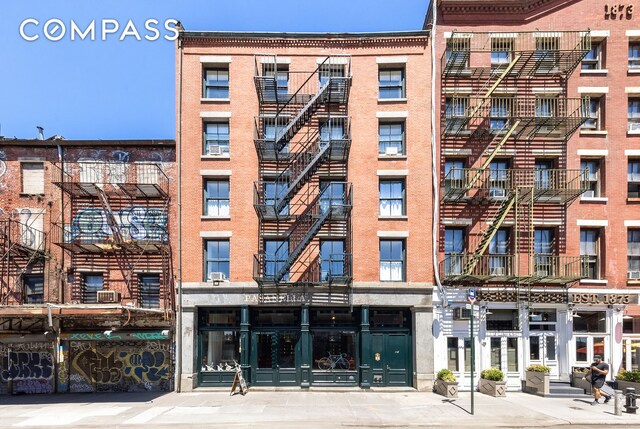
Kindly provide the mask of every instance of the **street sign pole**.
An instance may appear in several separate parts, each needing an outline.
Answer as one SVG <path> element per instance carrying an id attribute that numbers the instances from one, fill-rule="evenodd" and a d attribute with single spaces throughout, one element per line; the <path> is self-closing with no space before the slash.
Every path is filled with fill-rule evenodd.
<path id="1" fill-rule="evenodd" d="M 474 380 L 475 360 L 475 348 L 474 325 L 474 305 L 476 301 L 477 296 L 476 292 L 474 288 L 469 288 L 467 298 L 470 304 L 470 355 L 471 362 L 470 368 L 471 384 L 471 415 L 474 415 L 474 396 L 475 384 Z"/>

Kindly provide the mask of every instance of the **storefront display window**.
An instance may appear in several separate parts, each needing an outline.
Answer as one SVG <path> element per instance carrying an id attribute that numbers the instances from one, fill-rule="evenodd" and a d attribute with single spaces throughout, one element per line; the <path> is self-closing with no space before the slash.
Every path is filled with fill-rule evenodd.
<path id="1" fill-rule="evenodd" d="M 606 332 L 606 311 L 580 311 L 573 315 L 573 331 L 576 332 L 592 333 L 601 332 Z"/>
<path id="2" fill-rule="evenodd" d="M 281 309 L 260 309 L 252 312 L 251 323 L 252 327 L 266 327 L 283 326 L 300 327 L 300 311 L 296 309 L 287 310 L 287 309 L 279 310 Z"/>
<path id="3" fill-rule="evenodd" d="M 410 315 L 408 311 L 404 310 L 388 309 L 390 310 L 380 309 L 376 309 L 371 311 L 371 326 L 375 328 L 380 328 L 385 327 L 389 328 L 393 327 L 398 328 L 410 328 Z"/>
<path id="4" fill-rule="evenodd" d="M 355 332 L 346 332 L 338 330 L 313 332 L 313 356 L 314 370 L 355 370 L 356 366 L 355 358 L 356 342 L 356 336 Z"/>
<path id="5" fill-rule="evenodd" d="M 518 330 L 518 311 L 509 309 L 492 309 L 487 312 L 486 318 L 487 330 L 497 331 Z"/>
<path id="6" fill-rule="evenodd" d="M 459 360 L 458 341 L 458 337 L 448 337 L 447 340 L 447 360 L 448 364 L 447 368 L 452 371 L 459 371 Z"/>
<path id="7" fill-rule="evenodd" d="M 202 349 L 202 364 L 201 371 L 205 372 L 216 371 L 232 371 L 236 362 L 240 362 L 239 344 L 240 332 L 236 330 L 224 331 L 210 331 L 201 333 Z"/>

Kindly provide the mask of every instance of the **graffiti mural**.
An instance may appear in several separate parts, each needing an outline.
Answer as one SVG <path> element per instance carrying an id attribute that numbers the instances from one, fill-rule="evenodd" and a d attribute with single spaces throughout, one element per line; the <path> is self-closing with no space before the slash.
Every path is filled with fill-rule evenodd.
<path id="1" fill-rule="evenodd" d="M 165 210 L 158 208 L 150 208 L 139 206 L 134 206 L 111 212 L 124 240 L 138 240 L 161 241 L 165 242 L 168 240 L 167 223 L 168 216 Z M 113 233 L 108 223 L 106 213 L 102 207 L 92 207 L 78 211 L 66 233 L 66 242 L 71 242 L 76 240 L 85 241 L 102 241 L 110 239 Z"/>
<path id="2" fill-rule="evenodd" d="M 9 393 L 9 389 L 13 394 L 22 393 L 28 394 L 45 393 L 52 393 L 54 384 L 54 363 L 53 354 L 49 344 L 41 343 L 26 343 L 22 344 L 1 345 L 0 352 L 2 356 L 0 363 L 0 393 Z"/>
<path id="3" fill-rule="evenodd" d="M 71 341 L 70 346 L 70 371 L 69 384 L 71 392 L 124 392 L 147 391 L 167 391 L 171 389 L 170 353 L 168 344 L 129 342 L 99 342 Z"/>

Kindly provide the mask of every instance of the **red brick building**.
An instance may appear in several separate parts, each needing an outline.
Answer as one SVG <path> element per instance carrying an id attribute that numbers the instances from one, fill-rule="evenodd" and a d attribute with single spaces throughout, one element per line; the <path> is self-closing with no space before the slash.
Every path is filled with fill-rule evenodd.
<path id="1" fill-rule="evenodd" d="M 1 139 L 0 147 L 0 393 L 28 393 L 171 390 L 173 382 L 171 343 L 175 299 L 174 295 L 171 244 L 172 227 L 175 223 L 172 206 L 175 192 L 175 144 L 174 140 L 98 141 L 66 140 L 57 136 L 46 140 Z"/>
<path id="2" fill-rule="evenodd" d="M 234 360 L 240 363 L 250 384 L 276 386 L 411 386 L 427 390 L 433 378 L 430 338 L 433 271 L 424 256 L 429 255 L 431 218 L 429 89 L 430 69 L 428 31 L 365 34 L 231 33 L 185 31 L 181 34 L 177 54 L 178 142 L 182 173 L 181 223 L 182 339 L 181 389 L 188 390 L 198 386 L 228 385 L 232 381 Z"/>
<path id="3" fill-rule="evenodd" d="M 519 388 L 525 367 L 534 363 L 550 366 L 552 379 L 569 381 L 573 368 L 588 366 L 596 353 L 612 364 L 612 375 L 622 368 L 638 369 L 638 355 L 633 341 L 638 337 L 638 284 L 640 256 L 640 212 L 637 207 L 640 160 L 637 119 L 640 107 L 638 66 L 639 38 L 633 6 L 594 1 L 483 1 L 441 0 L 427 18 L 426 27 L 435 33 L 436 60 L 440 198 L 439 221 L 439 274 L 446 291 L 436 297 L 438 318 L 446 328 L 435 337 L 435 369 L 448 368 L 460 374 L 469 385 L 470 353 L 467 311 L 461 307 L 469 287 L 477 288 L 481 322 L 477 336 L 476 368 L 501 367 L 506 373 L 509 386 Z"/>

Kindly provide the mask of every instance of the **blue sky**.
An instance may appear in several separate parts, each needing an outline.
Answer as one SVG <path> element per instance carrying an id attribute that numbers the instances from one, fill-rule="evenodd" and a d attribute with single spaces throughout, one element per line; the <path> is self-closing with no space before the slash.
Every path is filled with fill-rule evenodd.
<path id="1" fill-rule="evenodd" d="M 164 40 L 138 41 L 131 37 L 124 41 L 117 40 L 130 18 L 143 38 L 146 33 L 144 21 L 153 18 L 160 22 L 159 29 L 167 18 L 179 19 L 187 30 L 232 31 L 384 31 L 421 29 L 429 0 L 327 0 L 320 2 L 305 0 L 2 0 L 0 11 L 0 54 L 2 58 L 0 69 L 0 135 L 7 137 L 36 138 L 38 125 L 45 127 L 45 138 L 58 133 L 69 139 L 108 139 L 175 138 L 175 101 L 174 42 Z M 55 42 L 47 40 L 43 34 L 44 23 L 53 18 L 60 19 L 68 32 L 62 40 Z M 82 31 L 95 19 L 97 24 L 96 40 L 69 40 L 72 19 Z M 100 41 L 100 23 L 105 19 L 116 19 L 121 25 L 121 31 Z M 29 17 L 39 21 L 39 26 L 30 24 L 24 28 L 27 35 L 40 35 L 39 40 L 27 42 L 20 35 L 20 24 Z M 161 30 L 161 36 L 170 33 Z"/>

